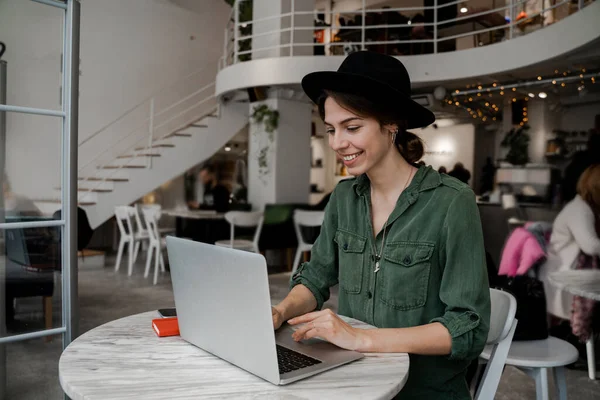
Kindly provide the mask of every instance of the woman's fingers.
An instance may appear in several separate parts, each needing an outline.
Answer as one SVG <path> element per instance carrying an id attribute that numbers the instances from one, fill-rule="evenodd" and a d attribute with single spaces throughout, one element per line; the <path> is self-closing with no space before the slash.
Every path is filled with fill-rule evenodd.
<path id="1" fill-rule="evenodd" d="M 305 339 L 307 339 L 307 333 L 312 331 L 318 329 L 318 325 L 315 321 L 311 321 L 300 327 L 296 330 L 292 336 L 294 340 L 299 341 Z"/>
<path id="2" fill-rule="evenodd" d="M 312 321 L 322 316 L 323 316 L 326 311 L 324 310 L 325 311 L 320 311 L 308 313 L 298 317 L 293 318 L 289 320 L 288 321 L 289 324 L 294 325 L 311 322 Z"/>

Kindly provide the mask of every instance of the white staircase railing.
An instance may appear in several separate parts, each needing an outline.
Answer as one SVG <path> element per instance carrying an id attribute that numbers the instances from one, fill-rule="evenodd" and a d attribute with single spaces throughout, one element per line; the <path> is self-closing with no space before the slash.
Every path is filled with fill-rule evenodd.
<path id="1" fill-rule="evenodd" d="M 99 189 L 106 182 L 117 176 L 119 172 L 134 165 L 141 168 L 152 168 L 152 159 L 158 152 L 154 145 L 167 138 L 172 134 L 188 127 L 199 120 L 218 111 L 218 103 L 214 93 L 214 72 L 217 65 L 211 64 L 193 72 L 139 103 L 99 130 L 79 143 L 80 159 L 85 160 L 78 170 L 79 181 L 80 189 L 78 197 L 81 201 L 87 194 Z M 139 163 L 140 159 L 144 160 L 143 166 Z M 115 167 L 108 170 L 108 166 Z"/>
<path id="2" fill-rule="evenodd" d="M 592 3 L 594 0 L 580 0 L 576 2 L 569 0 L 487 0 L 461 0 L 446 2 L 434 0 L 433 6 L 384 8 L 379 9 L 367 8 L 367 0 L 362 0 L 362 7 L 351 10 L 342 10 L 343 4 L 329 11 L 299 11 L 295 8 L 303 0 L 287 0 L 286 7 L 290 12 L 249 20 L 240 21 L 240 7 L 247 6 L 247 0 L 236 0 L 233 9 L 233 15 L 225 31 L 225 42 L 219 69 L 254 58 L 313 55 L 313 51 L 306 52 L 306 48 L 314 49 L 323 48 L 318 52 L 322 55 L 344 55 L 357 50 L 371 50 L 397 56 L 435 53 L 455 50 L 457 46 L 448 44 L 462 38 L 473 37 L 473 44 L 461 44 L 475 47 L 515 38 L 554 23 Z M 316 25 L 312 15 L 323 14 L 326 24 Z M 268 24 L 279 28 L 259 32 L 255 27 L 262 25 L 266 30 Z M 309 30 L 313 35 L 300 34 Z M 318 35 L 322 40 L 312 40 Z M 453 19 L 447 15 L 456 15 Z"/>

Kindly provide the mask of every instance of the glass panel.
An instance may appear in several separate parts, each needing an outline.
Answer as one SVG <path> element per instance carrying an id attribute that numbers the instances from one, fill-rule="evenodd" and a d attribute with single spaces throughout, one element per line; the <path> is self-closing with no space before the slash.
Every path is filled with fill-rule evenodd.
<path id="1" fill-rule="evenodd" d="M 61 279 L 61 250 L 60 227 L 49 227 L 47 228 L 35 228 L 3 230 L 1 234 L 2 244 L 0 258 L 0 292 L 3 296 L 4 304 L 1 311 L 4 315 L 6 329 L 1 335 L 2 337 L 55 328 L 62 326 Z M 34 221 L 51 220 L 51 218 L 40 216 L 6 216 L 7 222 Z M 57 336 L 56 340 L 61 341 Z"/>
<path id="2" fill-rule="evenodd" d="M 39 399 L 58 400 L 64 399 L 64 395 L 60 386 L 58 376 L 58 365 L 62 349 L 62 342 L 60 337 L 55 337 L 49 342 L 43 338 L 39 338 L 21 342 L 12 343 L 5 345 L 6 351 L 6 370 L 7 376 L 6 399 L 23 400 L 35 400 Z"/>
<path id="3" fill-rule="evenodd" d="M 38 108 L 46 108 L 56 110 L 60 109 L 61 65 L 61 58 L 63 39 L 63 10 L 31 1 L 9 0 L 2 0 L 0 4 L 0 35 L 6 46 L 6 51 L 2 58 L 7 62 L 7 104 L 18 106 Z"/>

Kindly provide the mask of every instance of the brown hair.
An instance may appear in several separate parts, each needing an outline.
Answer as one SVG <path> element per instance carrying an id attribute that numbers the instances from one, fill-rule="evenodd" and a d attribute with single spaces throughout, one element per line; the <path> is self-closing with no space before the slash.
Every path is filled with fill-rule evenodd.
<path id="1" fill-rule="evenodd" d="M 321 119 L 325 120 L 325 112 L 324 105 L 327 98 L 330 97 L 343 107 L 361 116 L 375 119 L 379 122 L 381 126 L 388 124 L 394 124 L 398 125 L 398 131 L 395 142 L 396 147 L 404 159 L 410 163 L 415 163 L 423 157 L 424 151 L 423 141 L 415 134 L 407 131 L 405 118 L 401 117 L 398 109 L 394 108 L 395 104 L 386 105 L 384 104 L 378 104 L 362 96 L 353 94 L 327 91 L 319 98 L 317 103 Z"/>
<path id="2" fill-rule="evenodd" d="M 596 215 L 600 215 L 600 164 L 594 164 L 586 169 L 578 180 L 577 188 L 577 192 L 582 198 L 592 209 Z"/>

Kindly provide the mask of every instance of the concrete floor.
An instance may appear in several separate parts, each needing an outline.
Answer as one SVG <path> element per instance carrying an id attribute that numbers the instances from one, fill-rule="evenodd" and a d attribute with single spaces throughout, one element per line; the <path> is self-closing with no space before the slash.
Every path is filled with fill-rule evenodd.
<path id="1" fill-rule="evenodd" d="M 131 277 L 126 276 L 126 267 L 115 273 L 112 267 L 114 258 L 108 258 L 107 267 L 80 269 L 79 278 L 80 319 L 80 332 L 84 332 L 109 321 L 133 314 L 174 305 L 169 273 L 162 274 L 157 285 L 153 287 L 151 279 L 143 279 L 144 259 L 139 260 Z M 39 400 L 64 399 L 58 380 L 58 361 L 62 350 L 61 339 L 55 338 L 49 344 L 40 339 L 7 345 L 7 400 Z M 529 377 L 515 368 L 507 366 L 495 399 L 535 399 L 535 384 Z M 585 370 L 567 370 L 567 380 L 569 399 L 588 400 L 600 399 L 600 381 L 590 381 Z M 37 299 L 21 299 L 17 305 L 17 322 L 11 329 L 22 331 L 42 328 L 41 300 Z M 287 294 L 287 284 L 290 274 L 280 273 L 270 275 L 271 298 L 277 303 Z M 54 298 L 54 326 L 60 326 L 60 292 Z M 335 310 L 336 291 L 327 305 Z M 553 389 L 552 377 L 550 378 L 551 392 Z M 556 399 L 553 392 L 550 399 Z"/>

